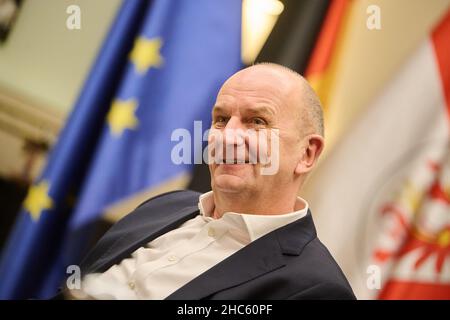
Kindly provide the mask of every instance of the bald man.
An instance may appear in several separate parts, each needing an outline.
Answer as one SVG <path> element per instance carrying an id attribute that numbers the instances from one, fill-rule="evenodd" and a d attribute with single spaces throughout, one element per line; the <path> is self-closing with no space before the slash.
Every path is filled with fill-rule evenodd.
<path id="1" fill-rule="evenodd" d="M 308 203 L 297 195 L 308 173 L 315 167 L 324 145 L 322 111 L 317 96 L 303 77 L 291 70 L 279 65 L 266 63 L 248 67 L 229 78 L 220 89 L 213 109 L 209 143 L 210 151 L 209 165 L 212 191 L 202 194 L 190 191 L 179 191 L 167 193 L 148 200 L 112 227 L 95 246 L 81 265 L 83 276 L 80 288 L 65 290 L 66 297 L 88 299 L 353 299 L 354 294 L 343 273 L 326 248 L 317 237 Z"/>

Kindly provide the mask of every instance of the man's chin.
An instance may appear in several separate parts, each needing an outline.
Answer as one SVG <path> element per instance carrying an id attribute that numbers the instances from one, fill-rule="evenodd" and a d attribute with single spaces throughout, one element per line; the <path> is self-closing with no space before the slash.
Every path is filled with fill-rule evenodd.
<path id="1" fill-rule="evenodd" d="M 246 186 L 248 183 L 244 178 L 236 175 L 230 174 L 221 174 L 215 177 L 214 185 L 214 189 L 218 190 L 218 191 L 230 193 L 238 193 L 246 189 Z"/>

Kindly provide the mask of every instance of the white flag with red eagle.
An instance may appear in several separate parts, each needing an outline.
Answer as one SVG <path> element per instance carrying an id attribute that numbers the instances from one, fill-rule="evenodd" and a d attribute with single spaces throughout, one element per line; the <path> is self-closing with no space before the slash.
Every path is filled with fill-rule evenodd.
<path id="1" fill-rule="evenodd" d="M 439 24 L 404 65 L 376 100 L 367 109 L 320 166 L 308 182 L 304 196 L 309 200 L 320 238 L 327 245 L 347 276 L 358 298 L 365 299 L 450 299 L 450 10 Z"/>

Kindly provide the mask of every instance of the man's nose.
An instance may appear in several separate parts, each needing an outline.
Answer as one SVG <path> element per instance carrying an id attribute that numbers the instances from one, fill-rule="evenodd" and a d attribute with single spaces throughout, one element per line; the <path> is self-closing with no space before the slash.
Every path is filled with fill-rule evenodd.
<path id="1" fill-rule="evenodd" d="M 225 125 L 224 135 L 223 137 L 225 145 L 240 145 L 244 143 L 245 141 L 245 128 L 242 123 L 240 119 L 237 117 L 231 117 L 227 123 L 226 127 Z"/>
<path id="2" fill-rule="evenodd" d="M 236 116 L 232 116 L 228 121 L 225 127 L 225 130 L 229 129 L 230 130 L 244 129 L 244 127 L 240 118 Z"/>

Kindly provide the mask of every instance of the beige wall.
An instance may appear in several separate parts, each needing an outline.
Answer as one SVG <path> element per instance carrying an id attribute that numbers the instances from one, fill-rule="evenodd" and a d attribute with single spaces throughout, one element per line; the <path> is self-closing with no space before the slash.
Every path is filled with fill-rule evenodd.
<path id="1" fill-rule="evenodd" d="M 0 46 L 0 151 L 0 176 L 18 176 L 22 174 L 27 159 L 23 149 L 25 139 L 44 140 L 52 144 L 66 116 L 71 109 L 120 4 L 122 0 L 25 0 L 12 30 L 6 42 Z M 74 4 L 81 8 L 81 30 L 70 30 L 66 28 L 67 7 Z M 32 177 L 36 177 L 44 162 L 44 155 L 38 157 L 32 169 Z"/>
<path id="2" fill-rule="evenodd" d="M 114 16 L 120 0 L 26 0 L 8 40 L 0 49 L 0 86 L 11 90 L 15 93 L 30 99 L 37 104 L 47 106 L 65 114 L 70 109 L 108 28 Z M 70 30 L 66 28 L 66 20 L 68 16 L 65 9 L 72 4 L 77 4 L 81 9 L 81 30 Z"/>

